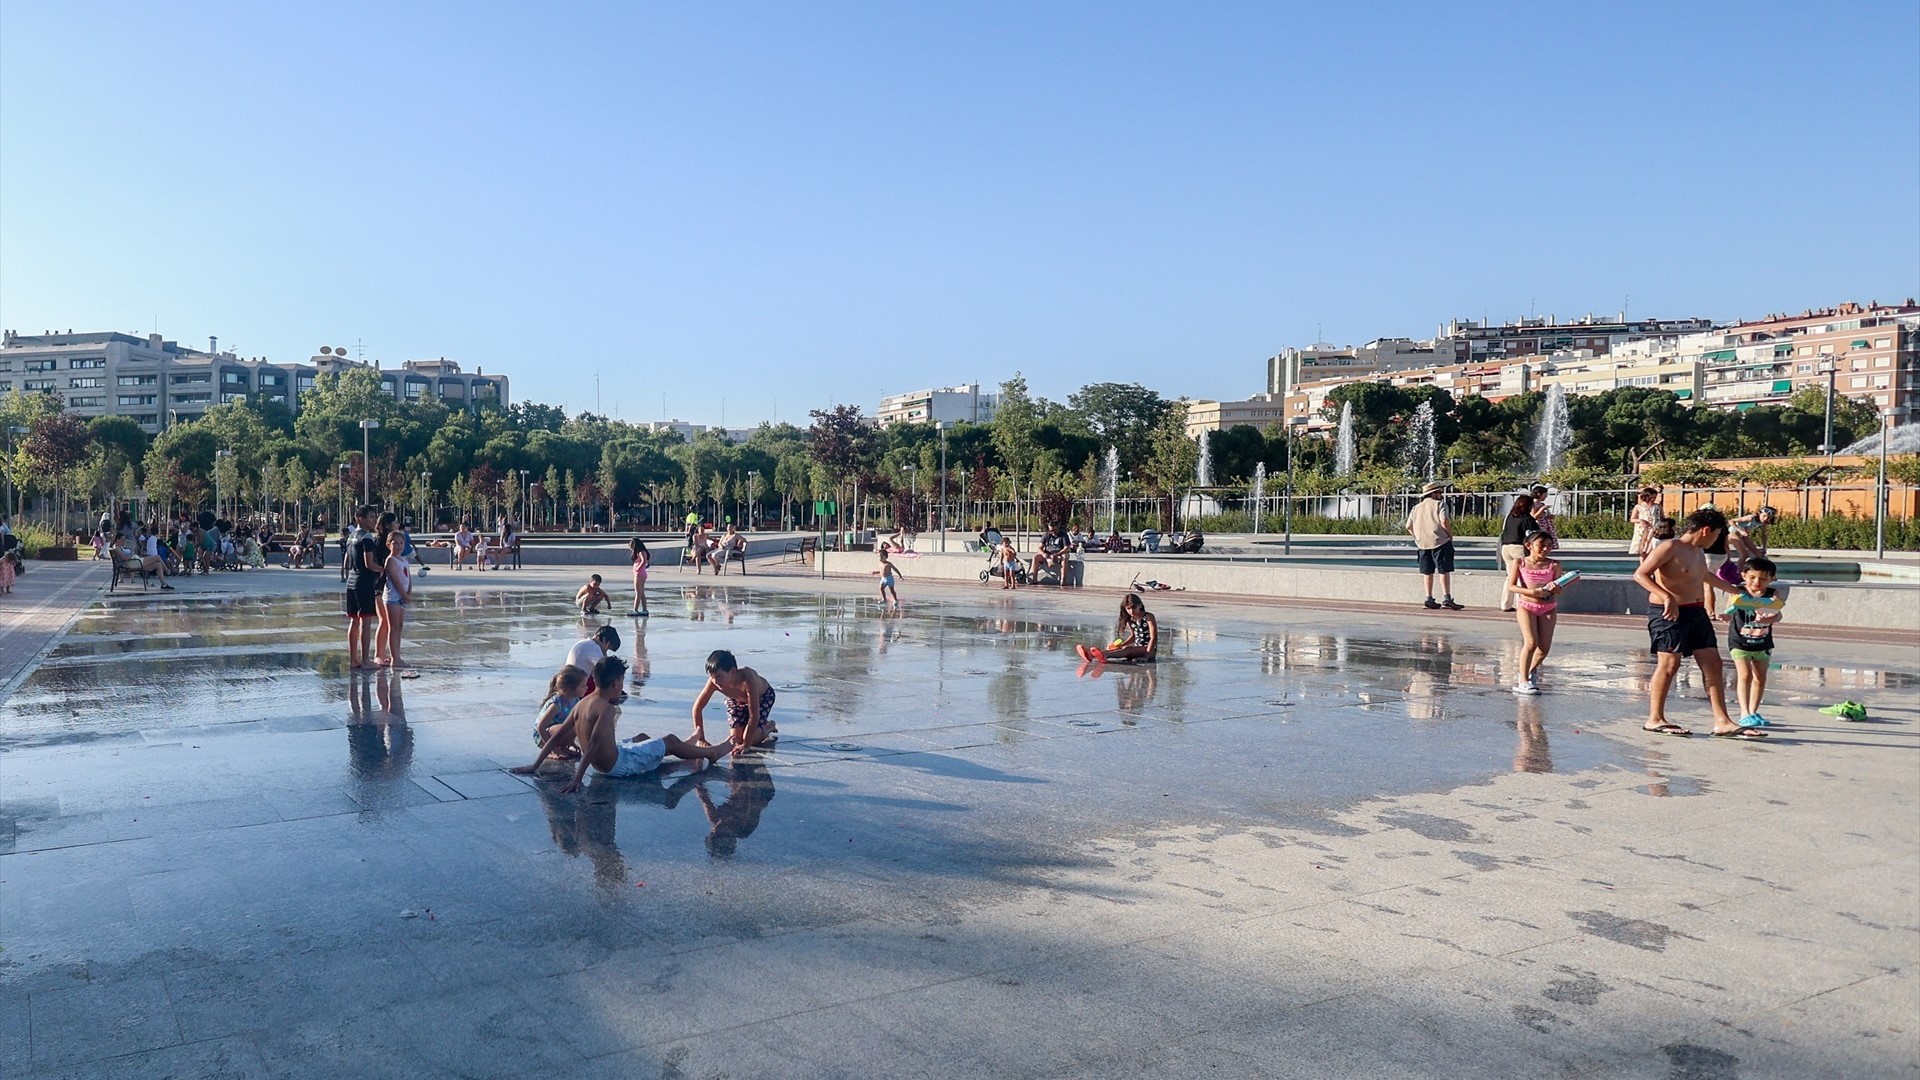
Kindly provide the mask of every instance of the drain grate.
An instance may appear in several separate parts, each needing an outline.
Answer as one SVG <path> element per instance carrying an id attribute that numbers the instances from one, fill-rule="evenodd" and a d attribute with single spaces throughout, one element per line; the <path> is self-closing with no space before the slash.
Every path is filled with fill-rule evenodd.
<path id="1" fill-rule="evenodd" d="M 836 742 L 827 745 L 829 749 L 840 752 L 855 752 L 860 750 L 861 746 L 858 744 L 843 742 Z"/>

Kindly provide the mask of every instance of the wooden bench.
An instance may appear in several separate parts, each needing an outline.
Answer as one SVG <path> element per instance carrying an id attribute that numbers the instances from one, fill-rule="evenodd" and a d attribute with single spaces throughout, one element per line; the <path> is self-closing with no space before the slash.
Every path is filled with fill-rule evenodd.
<path id="1" fill-rule="evenodd" d="M 157 572 L 145 570 L 140 562 L 128 560 L 117 547 L 109 547 L 112 564 L 112 575 L 108 592 L 114 592 L 122 580 L 136 579 L 140 581 L 143 591 L 148 591 L 149 582 L 157 576 Z"/>

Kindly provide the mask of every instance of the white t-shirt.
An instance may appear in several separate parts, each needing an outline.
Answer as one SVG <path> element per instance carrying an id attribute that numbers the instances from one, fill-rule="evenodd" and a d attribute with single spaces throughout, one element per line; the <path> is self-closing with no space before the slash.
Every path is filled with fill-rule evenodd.
<path id="1" fill-rule="evenodd" d="M 569 651 L 566 663 L 591 675 L 597 662 L 606 655 L 605 651 L 596 640 L 590 638 L 580 640 Z"/>

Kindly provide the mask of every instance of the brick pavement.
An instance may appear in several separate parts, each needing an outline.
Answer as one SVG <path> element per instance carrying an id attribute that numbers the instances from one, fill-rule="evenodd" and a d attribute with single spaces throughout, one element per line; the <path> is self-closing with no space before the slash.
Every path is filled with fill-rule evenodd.
<path id="1" fill-rule="evenodd" d="M 26 573 L 19 576 L 11 594 L 0 595 L 0 702 L 6 699 L 49 646 L 55 642 L 71 622 L 105 587 L 109 579 L 108 563 L 87 561 L 71 563 L 30 561 Z"/>

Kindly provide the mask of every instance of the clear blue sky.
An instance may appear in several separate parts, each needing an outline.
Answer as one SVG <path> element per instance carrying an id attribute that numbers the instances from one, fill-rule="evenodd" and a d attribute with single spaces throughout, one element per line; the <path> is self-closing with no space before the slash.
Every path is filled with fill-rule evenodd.
<path id="1" fill-rule="evenodd" d="M 803 420 L 807 408 L 1024 370 L 1037 392 L 1059 398 L 1087 380 L 1140 380 L 1171 396 L 1236 397 L 1263 389 L 1263 358 L 1287 345 L 1430 333 L 1445 318 L 1604 311 L 1725 318 L 1920 292 L 1920 12 L 1912 3 L 1514 4 L 75 4 L 13 0 L 0 6 L 0 325 L 18 330 L 122 328 L 287 360 L 358 340 L 384 361 L 441 355 L 512 376 L 516 396 L 591 408 L 597 371 L 605 412 L 706 421 Z"/>

